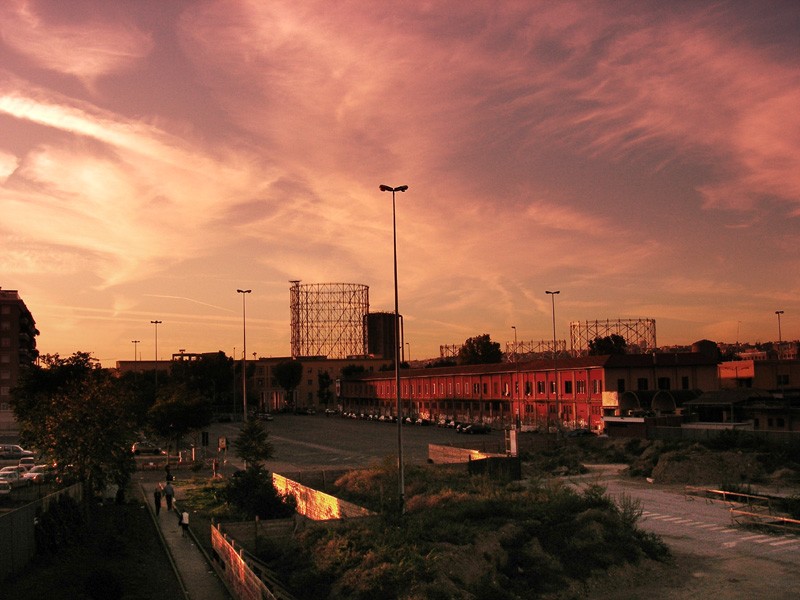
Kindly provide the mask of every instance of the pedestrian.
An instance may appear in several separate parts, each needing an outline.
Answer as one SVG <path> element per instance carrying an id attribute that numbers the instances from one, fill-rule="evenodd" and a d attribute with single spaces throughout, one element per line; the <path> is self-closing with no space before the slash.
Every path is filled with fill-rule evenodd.
<path id="1" fill-rule="evenodd" d="M 188 530 L 189 522 L 189 515 L 188 511 L 184 510 L 181 514 L 180 520 L 180 524 L 182 531 L 182 536 L 186 536 Z"/>
<path id="2" fill-rule="evenodd" d="M 155 487 L 153 492 L 155 508 L 155 512 L 157 516 L 160 514 L 161 506 L 162 492 L 160 484 Z"/>
<path id="3" fill-rule="evenodd" d="M 174 477 L 171 473 L 171 469 L 169 464 L 168 462 L 165 466 L 165 482 L 169 482 L 173 481 Z"/>
<path id="4" fill-rule="evenodd" d="M 167 509 L 171 511 L 173 506 L 174 493 L 174 489 L 171 483 L 167 482 L 163 489 L 164 494 L 166 499 L 166 503 Z"/>
<path id="5" fill-rule="evenodd" d="M 212 474 L 213 478 L 217 478 L 218 474 L 219 465 L 218 460 L 217 458 L 214 458 L 212 462 Z"/>

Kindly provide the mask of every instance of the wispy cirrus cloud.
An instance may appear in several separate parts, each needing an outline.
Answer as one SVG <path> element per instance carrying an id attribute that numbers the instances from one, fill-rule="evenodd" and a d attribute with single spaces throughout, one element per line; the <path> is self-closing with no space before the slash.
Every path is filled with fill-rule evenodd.
<path id="1" fill-rule="evenodd" d="M 373 306 L 385 310 L 393 304 L 391 196 L 378 192 L 378 183 L 411 185 L 396 206 L 401 304 L 410 330 L 434 350 L 443 337 L 513 324 L 548 329 L 549 304 L 542 290 L 557 285 L 565 315 L 590 318 L 657 312 L 676 323 L 720 320 L 706 301 L 716 290 L 749 298 L 748 308 L 798 286 L 792 216 L 798 214 L 798 75 L 795 37 L 786 25 L 791 11 L 780 7 L 769 13 L 740 4 L 543 2 L 484 4 L 408 2 L 366 11 L 363 2 L 146 2 L 111 4 L 84 0 L 72 11 L 53 3 L 30 0 L 2 4 L 0 89 L 0 196 L 4 259 L 20 266 L 13 271 L 45 296 L 54 271 L 74 276 L 54 284 L 96 308 L 75 318 L 99 314 L 125 322 L 191 297 L 201 319 L 210 319 L 239 285 L 255 288 L 253 314 L 269 314 L 269 340 L 281 340 L 287 279 L 357 281 L 371 285 Z M 758 267 L 768 260 L 783 276 Z M 749 268 L 752 285 L 739 281 Z"/>
<path id="2" fill-rule="evenodd" d="M 130 67 L 150 53 L 153 47 L 151 36 L 137 28 L 132 22 L 116 23 L 95 18 L 70 23 L 47 20 L 45 12 L 37 11 L 41 4 L 27 0 L 10 0 L 0 5 L 0 31 L 4 43 L 39 67 L 75 77 L 91 88 L 97 78 Z"/>

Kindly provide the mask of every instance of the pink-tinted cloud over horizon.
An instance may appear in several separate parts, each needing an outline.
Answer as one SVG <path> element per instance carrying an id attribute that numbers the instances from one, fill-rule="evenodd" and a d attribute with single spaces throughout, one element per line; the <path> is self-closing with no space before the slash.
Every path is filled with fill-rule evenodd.
<path id="1" fill-rule="evenodd" d="M 504 342 L 512 324 L 528 339 L 547 337 L 550 305 L 543 289 L 561 288 L 562 337 L 568 320 L 647 316 L 663 323 L 659 338 L 666 342 L 730 336 L 730 323 L 746 322 L 752 338 L 769 339 L 775 308 L 798 307 L 797 220 L 800 216 L 800 69 L 796 25 L 800 7 L 777 1 L 768 15 L 742 2 L 541 2 L 519 3 L 408 2 L 380 7 L 365 2 L 104 2 L 80 0 L 71 14 L 55 1 L 14 0 L 0 7 L 0 184 L 1 286 L 21 290 L 39 322 L 45 351 L 95 350 L 106 361 L 126 355 L 139 318 L 151 313 L 181 324 L 165 334 L 165 344 L 230 350 L 239 334 L 228 314 L 212 328 L 213 307 L 237 308 L 236 287 L 254 287 L 251 310 L 263 354 L 288 353 L 288 280 L 361 282 L 371 286 L 371 305 L 385 311 L 392 303 L 390 200 L 377 184 L 410 185 L 397 207 L 400 296 L 415 356 L 435 355 L 439 347 L 485 331 Z"/>

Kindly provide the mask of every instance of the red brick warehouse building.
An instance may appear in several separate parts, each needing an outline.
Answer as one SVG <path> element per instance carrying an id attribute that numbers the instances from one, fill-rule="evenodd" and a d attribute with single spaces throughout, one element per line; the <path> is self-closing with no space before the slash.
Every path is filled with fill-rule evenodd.
<path id="1" fill-rule="evenodd" d="M 556 363 L 549 359 L 512 363 L 401 370 L 400 381 L 403 416 L 435 420 L 446 419 L 467 422 L 485 422 L 501 428 L 516 425 L 545 428 L 559 422 L 567 428 L 589 428 L 595 431 L 603 430 L 603 416 L 619 415 L 621 410 L 630 410 L 630 406 L 621 406 L 620 401 L 625 392 L 694 390 L 709 391 L 719 389 L 716 358 L 700 352 L 685 353 L 597 356 L 559 359 Z M 339 382 L 339 402 L 344 410 L 376 415 L 396 415 L 396 391 L 393 371 L 362 375 Z M 663 413 L 678 412 L 678 402 L 658 408 Z"/>

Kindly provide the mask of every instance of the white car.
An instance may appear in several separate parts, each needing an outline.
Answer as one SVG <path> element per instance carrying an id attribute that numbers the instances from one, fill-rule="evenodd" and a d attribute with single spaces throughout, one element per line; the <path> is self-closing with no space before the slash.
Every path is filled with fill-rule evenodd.
<path id="1" fill-rule="evenodd" d="M 23 478 L 23 472 L 27 472 L 23 467 L 21 472 L 19 467 L 15 467 L 5 467 L 0 470 L 0 482 L 6 481 L 13 487 L 28 485 L 30 481 Z"/>
<path id="2" fill-rule="evenodd" d="M 23 478 L 34 483 L 44 483 L 53 480 L 55 476 L 55 472 L 52 466 L 45 464 L 33 466 L 28 472 L 23 475 Z"/>

